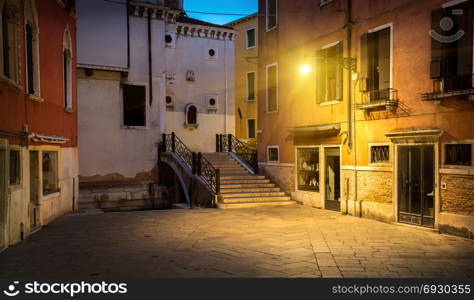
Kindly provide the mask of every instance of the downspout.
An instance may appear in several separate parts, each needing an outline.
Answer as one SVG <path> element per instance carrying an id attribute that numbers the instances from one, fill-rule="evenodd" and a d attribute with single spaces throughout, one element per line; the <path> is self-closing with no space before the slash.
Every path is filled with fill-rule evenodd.
<path id="1" fill-rule="evenodd" d="M 129 70 L 130 66 L 130 21 L 129 10 L 129 6 L 130 0 L 127 0 L 126 6 L 127 22 L 127 67 Z"/>
<path id="2" fill-rule="evenodd" d="M 224 121 L 224 131 L 227 135 L 227 119 L 228 93 L 228 87 L 227 68 L 227 42 L 224 36 L 224 71 L 225 89 L 225 93 L 224 97 L 225 102 Z"/>
<path id="3" fill-rule="evenodd" d="M 148 23 L 148 66 L 149 91 L 149 106 L 151 106 L 153 102 L 153 97 L 152 76 L 152 45 L 151 24 L 151 11 L 152 10 L 148 9 L 147 19 Z"/>
<path id="4" fill-rule="evenodd" d="M 357 193 L 357 148 L 355 138 L 355 112 L 353 109 L 352 84 L 352 62 L 349 62 L 348 75 L 348 100 L 347 104 L 348 132 L 349 149 L 353 148 L 354 182 L 354 217 L 357 213 L 356 208 L 357 198 L 358 200 Z M 352 28 L 353 24 L 352 15 L 352 0 L 347 0 L 347 21 L 346 25 L 347 29 L 347 35 L 348 53 L 350 60 L 352 57 Z M 361 211 L 359 208 L 360 215 L 361 217 Z M 354 94 L 355 92 L 355 85 L 354 87 Z M 348 210 L 347 205 L 346 206 L 346 210 Z"/>

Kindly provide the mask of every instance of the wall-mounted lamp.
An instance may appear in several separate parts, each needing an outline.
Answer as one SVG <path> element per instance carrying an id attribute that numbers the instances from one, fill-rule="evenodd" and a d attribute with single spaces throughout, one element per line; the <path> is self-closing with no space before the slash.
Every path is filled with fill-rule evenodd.
<path id="1" fill-rule="evenodd" d="M 299 73 L 305 75 L 310 73 L 311 71 L 311 66 L 307 64 L 306 64 L 302 66 L 301 66 L 299 71 L 301 72 Z"/>

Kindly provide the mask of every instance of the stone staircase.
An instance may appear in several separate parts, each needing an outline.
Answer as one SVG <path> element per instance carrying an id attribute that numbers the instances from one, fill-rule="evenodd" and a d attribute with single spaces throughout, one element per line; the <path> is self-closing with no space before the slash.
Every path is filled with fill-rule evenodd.
<path id="1" fill-rule="evenodd" d="M 220 169 L 220 200 L 217 206 L 222 209 L 241 208 L 287 205 L 293 205 L 297 203 L 293 200 L 282 191 L 277 186 L 264 176 L 252 174 L 237 161 L 227 153 L 205 153 L 204 156 L 214 167 Z"/>

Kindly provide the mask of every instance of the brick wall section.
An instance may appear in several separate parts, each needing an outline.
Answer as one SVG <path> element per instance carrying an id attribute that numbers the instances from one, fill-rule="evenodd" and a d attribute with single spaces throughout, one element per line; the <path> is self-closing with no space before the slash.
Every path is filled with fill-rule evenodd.
<path id="1" fill-rule="evenodd" d="M 358 196 L 358 200 L 382 203 L 392 203 L 392 172 L 384 171 L 367 171 L 357 170 L 357 176 L 358 180 L 357 184 Z M 347 199 L 354 200 L 354 178 L 352 170 L 342 170 L 341 181 L 342 195 L 341 199 L 345 200 Z M 349 195 L 347 195 L 347 189 L 348 187 L 347 180 L 349 180 Z"/>
<path id="2" fill-rule="evenodd" d="M 474 216 L 474 176 L 449 175 L 443 174 L 441 176 L 441 182 L 446 183 L 448 189 L 440 189 L 441 195 L 441 211 L 451 213 L 465 215 L 470 216 Z"/>
<path id="3" fill-rule="evenodd" d="M 259 165 L 259 172 L 265 175 L 283 191 L 288 194 L 295 190 L 295 166 L 267 165 Z"/>

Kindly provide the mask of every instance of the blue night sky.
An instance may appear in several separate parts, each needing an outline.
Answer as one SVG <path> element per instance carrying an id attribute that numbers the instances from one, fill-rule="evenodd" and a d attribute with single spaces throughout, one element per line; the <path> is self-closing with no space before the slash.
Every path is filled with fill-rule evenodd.
<path id="1" fill-rule="evenodd" d="M 258 11 L 258 0 L 184 0 L 184 7 L 189 17 L 195 18 L 204 21 L 221 25 L 227 23 Z M 241 15 L 219 15 L 205 14 L 193 13 L 189 11 L 218 13 L 235 14 L 243 14 Z"/>

